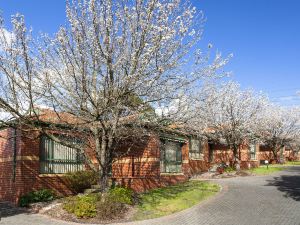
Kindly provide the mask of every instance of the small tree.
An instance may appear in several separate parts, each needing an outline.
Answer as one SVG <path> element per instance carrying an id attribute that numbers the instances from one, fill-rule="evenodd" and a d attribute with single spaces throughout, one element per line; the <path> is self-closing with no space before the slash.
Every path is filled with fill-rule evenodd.
<path id="1" fill-rule="evenodd" d="M 22 16 L 14 16 L 12 34 L 10 40 L 3 38 L 1 55 L 0 72 L 2 76 L 1 85 L 0 108 L 9 117 L 2 120 L 2 124 L 11 126 L 10 121 L 17 121 L 28 128 L 37 129 L 56 141 L 70 145 L 48 131 L 62 129 L 70 134 L 79 133 L 89 141 L 84 142 L 85 146 L 74 146 L 80 149 L 87 147 L 93 149 L 100 167 L 100 182 L 104 190 L 107 186 L 108 176 L 113 159 L 116 155 L 116 147 L 127 140 L 135 140 L 149 134 L 150 129 L 161 125 L 162 117 L 157 117 L 153 110 L 168 107 L 176 101 L 182 101 L 182 96 L 186 96 L 200 84 L 199 79 L 203 77 L 215 77 L 220 68 L 227 62 L 218 54 L 211 64 L 208 58 L 195 48 L 202 34 L 202 17 L 190 3 L 173 0 L 159 1 L 155 0 L 143 1 L 137 0 L 127 1 L 101 0 L 77 1 L 67 1 L 67 13 L 68 24 L 60 29 L 53 39 L 45 35 L 36 43 L 27 30 Z M 37 106 L 42 106 L 55 112 L 55 123 L 45 124 Z M 4 31 L 3 23 L 0 30 Z"/>

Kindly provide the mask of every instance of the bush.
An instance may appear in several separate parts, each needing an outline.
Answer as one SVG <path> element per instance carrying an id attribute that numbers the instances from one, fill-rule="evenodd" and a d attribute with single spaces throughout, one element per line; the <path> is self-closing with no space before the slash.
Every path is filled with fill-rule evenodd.
<path id="1" fill-rule="evenodd" d="M 235 168 L 231 167 L 227 167 L 223 170 L 228 173 L 236 171 L 235 170 Z"/>
<path id="2" fill-rule="evenodd" d="M 20 205 L 21 207 L 25 207 L 32 203 L 41 202 L 46 202 L 54 200 L 56 196 L 54 192 L 52 190 L 46 189 L 41 189 L 41 190 L 30 192 L 25 195 L 23 195 L 20 199 Z"/>
<path id="3" fill-rule="evenodd" d="M 63 207 L 66 211 L 75 215 L 79 218 L 91 218 L 96 216 L 97 215 L 96 202 L 100 200 L 101 199 L 99 194 L 90 194 L 88 195 L 78 196 L 66 198 L 65 202 L 63 203 Z"/>
<path id="4" fill-rule="evenodd" d="M 114 187 L 116 188 L 110 189 L 109 194 L 109 196 L 112 201 L 127 204 L 133 204 L 133 191 L 131 189 L 122 187 Z"/>
<path id="5" fill-rule="evenodd" d="M 116 217 L 120 215 L 125 208 L 125 204 L 133 204 L 133 192 L 131 189 L 120 187 L 116 187 L 109 190 L 109 192 L 103 194 L 97 193 L 85 195 L 77 196 L 70 197 L 66 198 L 63 204 L 63 208 L 68 212 L 74 214 L 78 218 L 87 218 L 98 217 L 104 219 L 111 219 Z"/>
<path id="6" fill-rule="evenodd" d="M 96 204 L 97 210 L 97 216 L 102 219 L 112 219 L 118 217 L 124 211 L 125 207 L 125 205 L 119 202 L 115 202 L 109 195 L 106 199 L 105 197 L 102 201 L 97 202 L 97 206 Z"/>
<path id="7" fill-rule="evenodd" d="M 67 173 L 66 177 L 68 182 L 69 182 L 71 187 L 75 192 L 80 193 L 84 191 L 86 189 L 91 187 L 91 185 L 93 185 L 97 183 L 97 177 L 98 179 L 97 172 L 93 171 L 76 171 L 78 172 Z"/>

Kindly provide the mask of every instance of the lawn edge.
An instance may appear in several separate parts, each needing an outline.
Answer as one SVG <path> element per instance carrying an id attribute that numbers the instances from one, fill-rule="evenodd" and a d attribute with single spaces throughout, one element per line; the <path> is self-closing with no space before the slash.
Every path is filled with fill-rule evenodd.
<path id="1" fill-rule="evenodd" d="M 228 190 L 228 186 L 226 185 L 222 185 L 218 183 L 214 182 L 210 180 L 202 180 L 200 181 L 205 181 L 218 185 L 220 189 L 215 195 L 211 196 L 210 196 L 206 199 L 198 203 L 191 207 L 178 212 L 173 213 L 168 215 L 150 219 L 140 220 L 132 220 L 124 222 L 106 223 L 93 224 L 89 223 L 83 223 L 86 225 L 91 225 L 108 224 L 106 225 L 113 224 L 132 224 L 144 222 L 149 222 L 154 221 L 160 219 L 167 219 L 176 215 L 184 213 L 189 210 L 191 210 L 194 208 L 201 207 L 217 199 L 218 198 L 223 196 Z M 58 222 L 63 222 L 64 224 L 65 225 L 81 225 L 82 223 L 73 222 L 71 221 L 67 221 L 52 217 L 48 215 L 37 213 L 35 214 Z"/>
<path id="2" fill-rule="evenodd" d="M 140 220 L 134 220 L 123 223 L 114 223 L 117 224 L 130 224 L 144 222 L 149 222 L 153 221 L 160 219 L 167 219 L 175 216 L 176 215 L 182 214 L 189 210 L 191 210 L 198 207 L 201 207 L 213 201 L 218 198 L 223 196 L 228 190 L 228 186 L 226 185 L 222 185 L 216 182 L 214 182 L 211 180 L 198 180 L 201 181 L 206 181 L 214 184 L 219 186 L 220 190 L 215 194 L 216 195 L 210 196 L 206 199 L 196 204 L 189 208 L 167 215 L 150 219 Z"/>

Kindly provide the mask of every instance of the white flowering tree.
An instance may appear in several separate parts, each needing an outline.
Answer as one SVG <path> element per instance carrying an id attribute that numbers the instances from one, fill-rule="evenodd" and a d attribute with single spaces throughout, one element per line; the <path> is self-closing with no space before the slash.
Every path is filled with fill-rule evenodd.
<path id="1" fill-rule="evenodd" d="M 38 108 L 42 106 L 56 112 L 56 122 L 46 127 L 53 129 L 61 129 L 61 124 L 67 125 L 71 133 L 79 131 L 90 138 L 100 167 L 100 182 L 103 188 L 107 187 L 107 180 L 116 146 L 125 140 L 141 137 L 151 128 L 160 126 L 164 115 L 156 116 L 155 111 L 169 108 L 175 102 L 182 102 L 183 96 L 189 96 L 201 84 L 199 78 L 220 76 L 219 70 L 228 61 L 217 54 L 213 60 L 196 48 L 202 34 L 202 15 L 189 2 L 177 0 L 129 0 L 75 0 L 66 2 L 67 25 L 60 28 L 54 38 L 44 35 L 35 42 L 26 28 L 23 17 L 18 15 L 12 19 L 13 29 L 8 33 L 1 22 L 0 74 L 1 72 L 0 95 L 0 108 L 2 112 L 2 126 L 12 126 L 8 121 L 16 121 L 31 128 L 38 129 L 56 141 L 63 143 L 60 139 L 48 132 L 41 120 Z M 175 110 L 167 115 L 171 121 L 181 109 L 177 105 Z M 71 116 L 72 120 L 67 120 L 62 115 Z"/>
<path id="2" fill-rule="evenodd" d="M 275 105 L 270 104 L 269 106 L 264 108 L 264 109 L 261 113 L 259 120 L 259 126 L 257 126 L 257 133 L 263 143 L 270 147 L 273 154 L 274 159 L 278 162 L 280 161 L 279 154 L 281 150 L 282 150 L 284 146 L 293 145 L 297 145 L 298 140 L 300 136 L 300 111 L 298 107 L 292 108 L 286 108 L 281 106 Z"/>
<path id="3" fill-rule="evenodd" d="M 240 147 L 246 140 L 253 141 L 257 138 L 255 133 L 255 129 L 259 112 L 262 110 L 266 102 L 266 100 L 264 96 L 256 94 L 251 90 L 241 90 L 239 84 L 233 82 L 230 82 L 220 85 L 212 85 L 204 89 L 205 97 L 199 101 L 198 116 L 195 120 L 206 125 L 206 128 L 200 127 L 204 134 L 211 140 L 220 143 L 224 143 L 232 149 L 236 166 L 239 168 L 239 161 L 240 157 L 239 152 Z"/>

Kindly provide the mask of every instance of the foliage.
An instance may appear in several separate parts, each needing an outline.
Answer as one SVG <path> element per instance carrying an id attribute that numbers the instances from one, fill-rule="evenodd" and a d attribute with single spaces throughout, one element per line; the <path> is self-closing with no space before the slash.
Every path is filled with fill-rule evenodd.
<path id="1" fill-rule="evenodd" d="M 115 199 L 110 198 L 112 197 L 107 197 L 102 200 L 97 202 L 96 204 L 97 210 L 97 216 L 101 218 L 102 219 L 111 219 L 116 217 L 120 215 L 125 208 L 125 205 L 119 202 L 116 202 Z"/>
<path id="2" fill-rule="evenodd" d="M 138 211 L 135 215 L 135 219 L 140 220 L 154 218 L 170 214 L 186 209 L 215 194 L 219 191 L 219 186 L 215 184 L 207 182 L 201 181 L 191 181 L 185 183 L 167 187 L 155 189 L 148 192 L 140 195 L 140 200 L 139 204 Z"/>
<path id="3" fill-rule="evenodd" d="M 92 187 L 90 186 L 96 184 L 99 176 L 95 171 L 89 170 L 85 170 L 87 171 L 80 171 L 69 173 L 66 174 L 66 177 L 71 186 L 72 189 L 78 193 L 80 193 L 84 191 L 86 189 Z"/>
<path id="4" fill-rule="evenodd" d="M 225 167 L 224 170 L 224 172 L 231 173 L 229 172 L 234 172 L 236 169 L 233 167 L 227 166 L 229 167 Z"/>
<path id="5" fill-rule="evenodd" d="M 275 105 L 270 104 L 269 106 L 264 108 L 260 115 L 259 121 L 261 121 L 257 127 L 257 132 L 260 137 L 261 141 L 271 148 L 275 160 L 279 161 L 278 155 L 282 157 L 282 153 L 278 154 L 278 153 L 283 150 L 283 147 L 289 145 L 297 148 L 300 144 L 299 142 L 300 132 L 299 126 L 300 118 L 300 111 L 298 107 L 292 108 L 288 108 L 282 107 Z"/>
<path id="6" fill-rule="evenodd" d="M 66 6 L 67 23 L 58 30 L 55 35 L 43 35 L 35 40 L 25 25 L 24 16 L 19 15 L 12 17 L 11 39 L 1 38 L 0 55 L 1 63 L 0 102 L 1 120 L 2 125 L 6 125 L 10 121 L 19 121 L 26 130 L 37 130 L 44 133 L 52 139 L 56 139 L 50 129 L 44 129 L 46 118 L 37 114 L 39 106 L 55 111 L 50 121 L 52 130 L 74 133 L 80 131 L 91 143 L 82 143 L 86 146 L 72 145 L 79 151 L 93 145 L 95 159 L 100 166 L 101 184 L 107 187 L 109 174 L 116 145 L 131 137 L 145 137 L 149 130 L 142 129 L 145 122 L 136 115 L 157 111 L 165 112 L 147 118 L 147 122 L 161 126 L 160 122 L 165 117 L 172 118 L 181 114 L 182 104 L 188 96 L 202 84 L 201 79 L 218 77 L 228 74 L 221 70 L 228 60 L 219 53 L 213 58 L 209 57 L 212 45 L 203 51 L 198 49 L 203 31 L 204 16 L 188 1 L 174 0 L 158 1 L 154 0 L 144 1 L 135 0 L 131 1 L 123 0 L 118 1 L 102 0 L 70 0 Z M 0 17 L 0 36 L 4 37 L 5 24 Z M 125 122 L 124 118 L 130 118 L 130 126 Z M 86 159 L 92 154 L 86 154 Z M 66 142 L 60 139 L 60 143 Z"/>
<path id="7" fill-rule="evenodd" d="M 52 190 L 46 189 L 41 189 L 41 190 L 30 192 L 24 195 L 20 198 L 20 203 L 19 203 L 21 207 L 25 207 L 32 203 L 41 202 L 46 202 L 54 200 L 56 196 L 54 192 Z"/>
<path id="8" fill-rule="evenodd" d="M 133 196 L 134 192 L 130 189 L 125 187 L 115 187 L 109 191 L 109 195 L 112 200 L 116 202 L 132 205 L 130 204 L 133 204 Z"/>
<path id="9" fill-rule="evenodd" d="M 102 219 L 110 219 L 115 217 L 119 215 L 125 208 L 127 204 L 133 204 L 133 191 L 127 188 L 117 187 L 110 190 L 109 192 L 101 194 L 99 193 L 96 194 L 80 195 L 66 198 L 63 204 L 63 207 L 66 211 L 75 215 L 79 218 L 87 218 L 98 217 Z"/>
<path id="10" fill-rule="evenodd" d="M 75 215 L 79 218 L 91 218 L 96 216 L 97 215 L 96 202 L 100 200 L 101 199 L 100 194 L 88 194 L 90 195 L 75 196 L 66 198 L 65 202 L 63 203 L 63 207 L 66 211 Z"/>
<path id="11" fill-rule="evenodd" d="M 198 116 L 193 120 L 191 120 L 189 124 L 201 133 L 201 132 L 210 139 L 218 143 L 222 142 L 228 146 L 233 150 L 235 161 L 237 161 L 239 157 L 238 152 L 239 147 L 246 140 L 255 141 L 256 137 L 255 127 L 256 129 L 259 114 L 266 104 L 267 100 L 263 95 L 254 93 L 252 90 L 242 90 L 239 84 L 234 82 L 228 82 L 220 85 L 212 84 L 203 88 L 201 97 L 200 97 L 198 105 Z"/>

